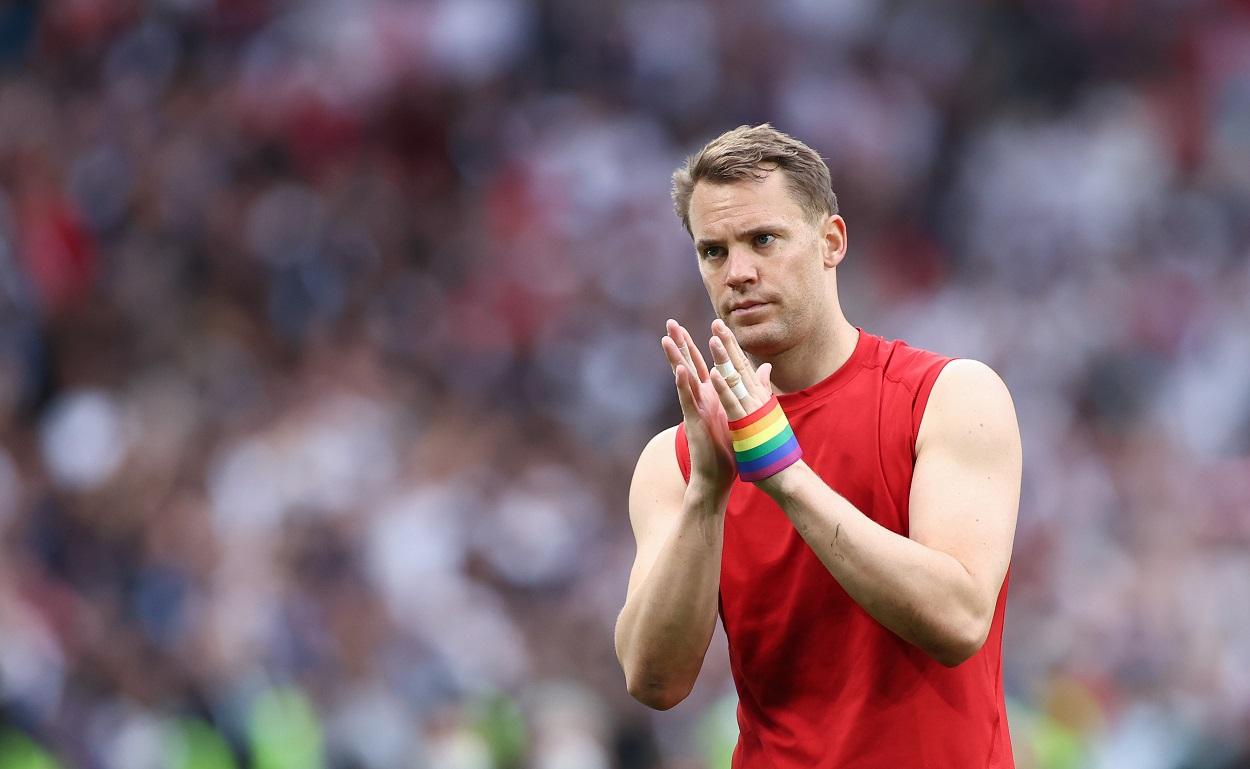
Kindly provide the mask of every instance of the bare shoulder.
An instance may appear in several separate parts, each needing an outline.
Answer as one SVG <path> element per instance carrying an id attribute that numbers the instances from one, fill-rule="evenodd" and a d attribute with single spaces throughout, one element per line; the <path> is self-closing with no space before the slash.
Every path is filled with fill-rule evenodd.
<path id="1" fill-rule="evenodd" d="M 651 438 L 644 448 L 640 457 L 640 461 L 646 458 L 650 454 L 657 454 L 665 451 L 675 458 L 673 454 L 676 435 L 679 429 L 680 425 L 673 425 L 661 431 Z"/>
<path id="2" fill-rule="evenodd" d="M 977 360 L 960 358 L 949 362 L 939 374 L 926 405 L 916 443 L 917 455 L 937 445 L 950 449 L 978 454 L 984 452 L 1007 452 L 1018 455 L 1020 440 L 1014 404 L 1005 382 L 991 367 Z"/>
<path id="3" fill-rule="evenodd" d="M 661 431 L 651 438 L 641 452 L 635 471 L 635 480 L 640 473 L 648 475 L 656 473 L 662 474 L 673 474 L 680 482 L 682 478 L 675 451 L 675 442 L 679 426 L 675 425 Z"/>
<path id="4" fill-rule="evenodd" d="M 677 462 L 674 445 L 677 426 L 662 431 L 651 439 L 642 451 L 636 466 L 629 493 L 629 515 L 637 549 L 626 594 L 631 596 L 649 572 L 657 557 L 667 534 L 678 519 L 685 492 L 685 482 Z"/>
<path id="5" fill-rule="evenodd" d="M 957 359 L 942 367 L 924 410 L 916 445 L 916 457 L 910 494 L 909 536 L 921 544 L 956 558 L 972 578 L 976 587 L 975 616 L 980 617 L 978 647 L 988 633 L 1012 550 L 1021 489 L 1022 461 L 1019 434 L 1013 402 L 1003 379 L 986 364 L 971 359 Z"/>
<path id="6" fill-rule="evenodd" d="M 685 482 L 678 464 L 674 446 L 678 426 L 673 426 L 656 434 L 644 447 L 635 468 L 629 495 L 629 508 L 636 534 L 639 533 L 639 524 L 650 518 L 658 511 L 680 505 L 685 489 Z"/>

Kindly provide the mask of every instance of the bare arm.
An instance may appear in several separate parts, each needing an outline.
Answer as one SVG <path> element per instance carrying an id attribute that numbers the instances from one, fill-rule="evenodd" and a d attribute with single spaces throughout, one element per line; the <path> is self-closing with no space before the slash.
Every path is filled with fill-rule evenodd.
<path id="1" fill-rule="evenodd" d="M 978 651 L 986 639 L 1011 553 L 1020 490 L 1021 448 L 1014 407 L 1005 385 L 990 368 L 973 360 L 956 360 L 946 366 L 934 386 L 919 433 L 910 500 L 910 538 L 892 532 L 866 517 L 800 461 L 758 485 L 775 499 L 829 571 L 849 593 L 876 620 L 945 665 L 958 665 Z"/>
<path id="2" fill-rule="evenodd" d="M 849 595 L 880 623 L 945 665 L 957 665 L 977 652 L 986 639 L 1011 553 L 1020 490 L 1021 448 L 1014 408 L 1006 386 L 990 368 L 974 360 L 954 360 L 943 369 L 934 385 L 918 435 L 909 506 L 909 537 L 894 533 L 864 515 L 801 461 L 756 484 L 782 507 L 796 529 Z M 756 375 L 728 327 L 718 320 L 713 323 L 712 356 L 716 362 L 732 363 L 749 392 L 741 402 L 733 395 L 720 372 L 713 370 L 710 377 L 729 419 L 736 419 L 763 406 L 771 394 L 766 382 Z"/>
<path id="3" fill-rule="evenodd" d="M 723 535 L 723 519 L 727 495 L 686 488 L 677 465 L 673 447 L 675 427 L 652 438 L 640 457 L 630 489 L 630 515 L 638 550 L 629 581 L 626 601 L 618 620 L 615 635 L 617 652 L 631 695 L 651 708 L 668 709 L 686 697 L 694 686 L 715 627 Z"/>
<path id="4" fill-rule="evenodd" d="M 687 331 L 671 319 L 661 345 L 673 371 L 691 456 L 691 479 L 688 486 L 683 482 L 673 449 L 675 427 L 659 434 L 643 449 L 631 484 L 629 509 L 638 552 L 630 576 L 625 605 L 619 616 L 615 636 L 617 654 L 631 695 L 648 706 L 667 710 L 688 696 L 695 682 L 715 627 L 720 574 L 724 513 L 735 474 L 726 418 L 702 357 Z"/>

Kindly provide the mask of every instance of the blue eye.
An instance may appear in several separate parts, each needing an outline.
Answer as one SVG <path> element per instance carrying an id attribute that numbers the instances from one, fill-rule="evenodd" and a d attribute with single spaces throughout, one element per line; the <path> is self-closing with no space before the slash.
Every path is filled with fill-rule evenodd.
<path id="1" fill-rule="evenodd" d="M 766 246 L 775 240 L 775 235 L 764 233 L 755 236 L 755 242 L 757 246 Z"/>
<path id="2" fill-rule="evenodd" d="M 706 259 L 710 259 L 717 258 L 722 255 L 723 249 L 717 245 L 704 248 L 701 256 Z"/>

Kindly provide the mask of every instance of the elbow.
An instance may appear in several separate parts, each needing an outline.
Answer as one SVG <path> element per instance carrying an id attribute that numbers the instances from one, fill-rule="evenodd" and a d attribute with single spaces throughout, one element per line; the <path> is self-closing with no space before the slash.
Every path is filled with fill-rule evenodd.
<path id="1" fill-rule="evenodd" d="M 677 685 L 644 676 L 627 676 L 627 690 L 632 697 L 642 704 L 655 710 L 662 711 L 669 710 L 684 700 L 689 694 L 692 687 Z"/>
<path id="2" fill-rule="evenodd" d="M 972 658 L 979 651 L 980 646 L 949 644 L 940 649 L 931 650 L 930 654 L 938 663 L 948 668 L 955 668 Z"/>
<path id="3" fill-rule="evenodd" d="M 620 626 L 618 622 L 616 645 L 618 661 L 625 676 L 626 688 L 631 697 L 647 707 L 662 711 L 670 709 L 685 699 L 693 688 L 693 679 L 687 685 L 675 680 L 671 673 L 656 669 L 655 665 L 625 650 Z"/>
<path id="4" fill-rule="evenodd" d="M 940 664 L 949 668 L 957 667 L 978 654 L 986 642 L 989 633 L 990 621 L 968 621 L 958 627 L 952 628 L 936 643 L 925 651 Z"/>

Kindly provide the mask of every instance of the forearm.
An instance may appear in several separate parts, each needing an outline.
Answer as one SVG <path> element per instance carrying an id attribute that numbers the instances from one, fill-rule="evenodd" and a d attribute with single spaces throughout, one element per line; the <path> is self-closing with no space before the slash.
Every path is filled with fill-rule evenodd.
<path id="1" fill-rule="evenodd" d="M 759 484 L 778 504 L 824 565 L 854 600 L 884 626 L 944 664 L 957 664 L 967 658 L 983 641 L 989 619 L 981 615 L 974 579 L 956 558 L 923 545 L 879 525 L 834 491 L 802 461 Z"/>
<path id="2" fill-rule="evenodd" d="M 694 685 L 714 629 L 717 611 L 726 497 L 690 489 L 684 499 L 680 515 L 644 580 L 627 601 L 619 617 L 615 635 L 617 654 L 626 675 L 628 690 L 638 701 L 664 710 L 682 700 Z"/>

